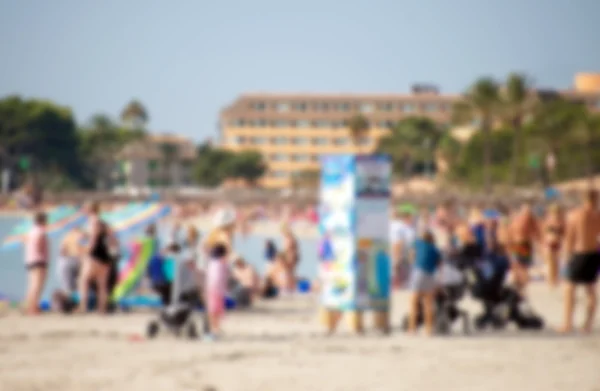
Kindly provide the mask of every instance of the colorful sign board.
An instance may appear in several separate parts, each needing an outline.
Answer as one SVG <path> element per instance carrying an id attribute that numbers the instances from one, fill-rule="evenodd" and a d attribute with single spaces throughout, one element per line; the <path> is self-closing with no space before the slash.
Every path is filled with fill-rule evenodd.
<path id="1" fill-rule="evenodd" d="M 322 285 L 322 305 L 327 308 L 338 310 L 351 310 L 377 308 L 388 308 L 391 274 L 388 249 L 390 202 L 391 163 L 387 156 L 376 155 L 370 156 L 336 155 L 323 157 L 320 199 L 319 224 L 322 239 L 320 255 L 320 274 Z"/>

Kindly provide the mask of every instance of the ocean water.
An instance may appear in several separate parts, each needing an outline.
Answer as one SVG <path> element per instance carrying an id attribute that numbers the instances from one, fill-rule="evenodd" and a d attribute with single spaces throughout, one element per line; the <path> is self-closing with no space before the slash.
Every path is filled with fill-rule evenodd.
<path id="1" fill-rule="evenodd" d="M 0 251 L 0 295 L 7 295 L 12 298 L 20 300 L 24 294 L 26 279 L 26 271 L 24 265 L 22 248 L 5 251 Z M 237 236 L 235 240 L 235 251 L 240 254 L 262 274 L 267 266 L 264 257 L 264 245 L 267 238 L 255 235 L 250 235 L 246 237 Z M 317 240 L 301 239 L 299 243 L 302 258 L 298 268 L 298 276 L 314 279 L 317 272 L 317 263 L 316 259 L 317 249 Z M 53 254 L 48 278 L 43 296 L 47 298 L 53 290 L 57 288 L 56 263 L 60 238 L 54 237 L 51 241 L 51 253 Z M 4 239 L 13 227 L 22 220 L 18 218 L 0 217 L 0 241 Z M 272 237 L 277 242 L 280 246 L 280 238 Z"/>

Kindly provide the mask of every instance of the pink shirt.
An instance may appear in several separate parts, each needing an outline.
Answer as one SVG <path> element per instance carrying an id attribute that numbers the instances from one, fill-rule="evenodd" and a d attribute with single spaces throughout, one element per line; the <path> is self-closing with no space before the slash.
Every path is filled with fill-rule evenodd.
<path id="1" fill-rule="evenodd" d="M 32 228 L 32 229 L 29 233 L 26 240 L 25 253 L 25 264 L 31 264 L 37 262 L 48 262 L 49 257 L 48 250 L 47 240 L 46 235 L 46 231 L 44 227 L 37 225 Z"/>
<path id="2" fill-rule="evenodd" d="M 224 295 L 226 293 L 228 276 L 228 268 L 225 260 L 220 260 L 210 259 L 206 267 L 206 282 L 208 291 Z"/>

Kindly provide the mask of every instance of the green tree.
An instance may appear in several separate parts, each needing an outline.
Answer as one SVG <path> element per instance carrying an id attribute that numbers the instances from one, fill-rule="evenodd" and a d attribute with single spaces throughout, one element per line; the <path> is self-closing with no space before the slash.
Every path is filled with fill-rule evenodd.
<path id="1" fill-rule="evenodd" d="M 370 125 L 368 120 L 364 116 L 360 114 L 356 114 L 347 120 L 347 127 L 349 131 L 351 139 L 358 151 L 360 146 L 360 141 L 367 135 L 370 129 Z"/>
<path id="2" fill-rule="evenodd" d="M 428 118 L 420 117 L 410 117 L 395 124 L 390 130 L 388 135 L 380 139 L 377 148 L 378 152 L 390 155 L 392 159 L 394 170 L 402 173 L 405 178 L 411 177 L 415 164 L 426 169 L 432 166 L 435 156 L 435 151 L 444 133 L 443 129 L 437 124 Z"/>
<path id="3" fill-rule="evenodd" d="M 491 165 L 492 161 L 492 151 L 491 132 L 500 112 L 499 86 L 497 82 L 491 78 L 481 78 L 472 85 L 465 94 L 464 99 L 453 106 L 453 122 L 459 125 L 472 124 L 475 122 L 480 129 L 483 136 L 483 154 L 482 158 L 483 164 L 483 182 L 485 191 L 489 193 L 492 189 Z"/>
<path id="4" fill-rule="evenodd" d="M 123 109 L 120 116 L 122 122 L 127 128 L 132 129 L 145 129 L 146 126 L 149 120 L 149 116 L 147 111 L 144 105 L 138 100 L 134 99 L 127 104 Z"/>
<path id="5" fill-rule="evenodd" d="M 127 144 L 142 140 L 145 136 L 145 132 L 141 130 L 132 130 L 119 127 L 111 118 L 103 114 L 96 114 L 90 120 L 87 125 L 80 130 L 80 147 L 81 153 L 85 158 L 87 170 L 87 175 L 100 189 L 107 189 L 112 186 L 114 177 L 114 171 L 117 164 L 119 154 Z"/>
<path id="6" fill-rule="evenodd" d="M 49 177 L 45 175 L 51 168 L 56 175 L 65 176 L 76 182 L 80 181 L 82 172 L 78 151 L 78 137 L 74 119 L 70 109 L 46 100 L 32 99 L 23 99 L 17 96 L 11 96 L 0 100 L 0 142 L 4 159 L 2 163 L 20 176 L 22 182 L 26 176 L 30 176 L 35 183 L 42 183 Z M 26 160 L 28 164 L 19 166 L 17 162 Z"/>
<path id="7" fill-rule="evenodd" d="M 515 73 L 511 73 L 508 77 L 506 82 L 502 91 L 502 107 L 506 124 L 512 128 L 515 133 L 513 142 L 512 163 L 512 184 L 516 186 L 519 182 L 519 173 L 523 170 L 520 162 L 525 153 L 524 148 L 524 136 L 522 132 L 523 123 L 527 115 L 532 112 L 534 101 L 533 96 L 530 92 L 530 83 L 525 75 Z"/>
<path id="8" fill-rule="evenodd" d="M 222 149 L 214 148 L 208 144 L 199 145 L 197 158 L 193 166 L 193 176 L 196 183 L 201 186 L 212 187 L 219 186 L 228 176 L 229 167 L 232 160 L 232 152 Z"/>
<path id="9" fill-rule="evenodd" d="M 266 170 L 266 165 L 262 155 L 258 151 L 249 150 L 243 151 L 233 154 L 231 164 L 230 162 L 228 177 L 237 178 L 246 180 L 249 184 L 254 185 L 257 181 L 257 180 L 263 176 Z"/>

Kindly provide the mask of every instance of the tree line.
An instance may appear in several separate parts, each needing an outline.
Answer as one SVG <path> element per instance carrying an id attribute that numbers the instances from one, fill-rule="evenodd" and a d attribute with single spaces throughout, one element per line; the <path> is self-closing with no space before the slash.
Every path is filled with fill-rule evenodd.
<path id="1" fill-rule="evenodd" d="M 10 188 L 16 188 L 25 183 L 31 183 L 46 189 L 61 190 L 76 189 L 108 189 L 114 186 L 115 170 L 118 165 L 119 154 L 127 144 L 147 138 L 148 111 L 140 101 L 134 100 L 125 105 L 117 121 L 106 114 L 95 114 L 86 123 L 77 124 L 70 108 L 48 100 L 27 99 L 17 96 L 10 96 L 0 99 L 0 172 L 10 172 Z M 253 150 L 236 153 L 213 147 L 208 142 L 198 146 L 193 169 L 193 178 L 198 185 L 215 186 L 230 178 L 243 178 L 253 183 L 264 174 L 266 167 L 261 155 Z M 176 150 L 165 144 L 162 149 L 165 161 L 177 161 Z"/>
<path id="2" fill-rule="evenodd" d="M 589 102 L 568 98 L 556 92 L 537 90 L 528 77 L 520 74 L 511 74 L 502 81 L 484 78 L 475 81 L 452 108 L 452 124 L 439 124 L 425 117 L 408 118 L 391 125 L 388 135 L 379 140 L 377 152 L 389 154 L 392 158 L 395 176 L 407 179 L 416 175 L 442 176 L 445 181 L 467 187 L 491 190 L 494 185 L 518 186 L 539 183 L 547 185 L 554 181 L 594 175 L 600 171 L 600 116 L 589 109 Z M 0 170 L 10 169 L 15 185 L 32 178 L 47 188 L 65 189 L 72 188 L 97 189 L 110 188 L 119 153 L 126 144 L 146 138 L 149 115 L 142 102 L 134 100 L 125 105 L 117 121 L 101 113 L 82 124 L 77 124 L 70 109 L 50 101 L 11 96 L 0 100 Z M 235 152 L 205 143 L 198 145 L 193 168 L 193 178 L 197 185 L 215 187 L 232 177 L 255 183 L 265 174 L 267 166 L 262 155 L 257 151 L 248 150 Z M 348 133 L 358 152 L 363 152 L 361 140 L 370 133 L 369 120 L 357 113 L 346 120 Z M 319 181 L 319 171 L 301 171 L 292 176 L 292 187 L 316 187 Z M 468 140 L 457 138 L 452 128 L 468 124 L 476 130 Z M 164 145 L 164 161 L 177 160 L 172 149 Z"/>
<path id="3" fill-rule="evenodd" d="M 440 170 L 437 163 L 444 161 L 448 166 L 448 171 L 444 173 L 445 181 L 469 187 L 491 191 L 494 185 L 522 186 L 536 183 L 547 186 L 554 181 L 585 177 L 590 178 L 600 171 L 600 115 L 589 110 L 590 103 L 600 106 L 600 93 L 593 102 L 564 97 L 557 92 L 536 90 L 526 75 L 512 74 L 500 82 L 490 78 L 483 78 L 476 81 L 465 91 L 464 98 L 452 107 L 452 126 L 438 124 L 426 118 L 409 118 L 399 122 L 392 127 L 389 135 L 379 141 L 378 151 L 392 155 L 395 173 L 406 178 L 415 175 L 432 174 Z M 475 130 L 474 134 L 462 143 L 450 128 L 470 124 Z"/>

